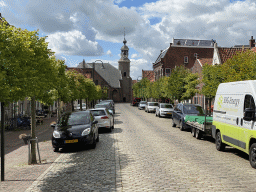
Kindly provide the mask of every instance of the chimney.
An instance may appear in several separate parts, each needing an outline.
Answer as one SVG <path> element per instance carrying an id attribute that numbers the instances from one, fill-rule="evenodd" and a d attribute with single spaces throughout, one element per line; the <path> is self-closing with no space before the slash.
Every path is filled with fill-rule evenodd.
<path id="1" fill-rule="evenodd" d="M 250 48 L 255 47 L 255 38 L 254 40 L 252 35 L 251 38 L 249 41 L 249 46 Z"/>

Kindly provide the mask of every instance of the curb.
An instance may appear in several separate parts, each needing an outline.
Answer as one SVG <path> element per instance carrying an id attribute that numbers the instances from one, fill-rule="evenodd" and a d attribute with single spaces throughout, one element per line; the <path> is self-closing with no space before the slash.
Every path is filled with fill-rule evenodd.
<path id="1" fill-rule="evenodd" d="M 63 157 L 64 154 L 61 154 L 51 165 L 48 169 L 47 169 L 33 182 L 29 188 L 27 188 L 25 192 L 29 192 L 33 190 L 34 187 L 38 186 L 38 183 L 41 181 L 43 181 L 44 176 L 54 167 L 56 162 Z"/>

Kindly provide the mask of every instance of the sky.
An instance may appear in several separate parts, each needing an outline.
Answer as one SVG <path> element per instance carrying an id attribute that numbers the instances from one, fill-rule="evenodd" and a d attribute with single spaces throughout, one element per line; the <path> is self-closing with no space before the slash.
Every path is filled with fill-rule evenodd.
<path id="1" fill-rule="evenodd" d="M 31 31 L 38 30 L 41 37 L 47 36 L 48 47 L 54 51 L 57 58 L 64 60 L 67 66 L 71 67 L 75 67 L 84 60 L 88 63 L 94 62 L 101 63 L 99 60 L 111 64 L 117 68 L 125 33 L 126 44 L 129 48 L 129 58 L 131 62 L 131 72 L 130 76 L 135 80 L 140 78 L 142 74 L 142 70 L 152 70 L 152 63 L 154 63 L 159 55 L 161 50 L 168 48 L 173 39 L 217 40 L 218 46 L 225 47 L 231 47 L 235 45 L 248 45 L 251 36 L 256 36 L 256 0 L 144 0 L 0 0 L 0 11 L 2 15 L 10 24 L 23 29 L 27 29 Z"/>

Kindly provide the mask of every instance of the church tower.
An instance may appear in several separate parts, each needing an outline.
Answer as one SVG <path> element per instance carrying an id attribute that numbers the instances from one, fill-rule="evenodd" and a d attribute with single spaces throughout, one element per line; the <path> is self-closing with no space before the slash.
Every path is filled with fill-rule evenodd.
<path id="1" fill-rule="evenodd" d="M 122 98 L 123 102 L 131 102 L 132 96 L 132 80 L 130 76 L 130 61 L 128 57 L 129 51 L 129 49 L 127 45 L 126 44 L 127 42 L 125 38 L 125 32 L 124 34 L 124 40 L 123 42 L 124 44 L 121 49 L 121 57 L 119 61 L 118 62 L 118 69 L 121 73 L 122 77 L 122 80 L 120 80 L 121 85 L 122 89 Z"/>

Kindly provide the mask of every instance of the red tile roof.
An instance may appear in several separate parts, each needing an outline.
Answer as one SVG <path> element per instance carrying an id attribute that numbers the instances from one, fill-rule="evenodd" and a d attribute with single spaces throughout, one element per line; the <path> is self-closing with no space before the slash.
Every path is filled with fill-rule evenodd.
<path id="1" fill-rule="evenodd" d="M 211 58 L 200 58 L 198 59 L 202 65 L 202 67 L 205 63 L 206 65 L 206 63 L 211 65 L 212 64 L 212 60 L 214 59 Z"/>
<path id="2" fill-rule="evenodd" d="M 221 61 L 222 64 L 226 62 L 229 59 L 233 57 L 236 53 L 248 50 L 250 48 L 241 48 L 243 47 L 239 48 L 241 47 L 237 48 L 220 48 L 222 47 L 218 48 Z"/>
<path id="3" fill-rule="evenodd" d="M 152 70 L 142 70 L 142 78 L 147 78 L 152 82 L 154 82 L 155 78 L 154 75 L 154 71 Z"/>

